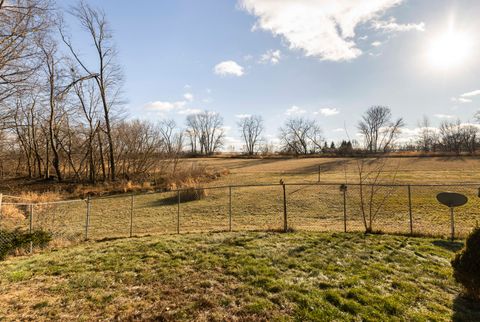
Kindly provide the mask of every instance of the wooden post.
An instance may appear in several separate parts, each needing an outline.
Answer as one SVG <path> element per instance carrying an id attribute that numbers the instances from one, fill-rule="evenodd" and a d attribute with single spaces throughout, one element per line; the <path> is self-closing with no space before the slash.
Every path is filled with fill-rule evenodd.
<path id="1" fill-rule="evenodd" d="M 4 194 L 0 193 L 0 217 L 2 214 L 2 207 L 3 195 Z"/>
<path id="2" fill-rule="evenodd" d="M 133 224 L 134 206 L 134 194 L 132 191 L 131 200 L 130 218 L 130 224 L 129 237 L 131 238 L 133 235 Z"/>
<path id="3" fill-rule="evenodd" d="M 409 212 L 410 230 L 410 234 L 413 235 L 413 221 L 412 206 L 411 191 L 411 187 L 409 183 L 408 188 L 408 198 Z"/>
<path id="4" fill-rule="evenodd" d="M 180 234 L 180 200 L 181 196 L 180 195 L 180 190 L 177 190 L 177 202 L 178 200 L 177 207 L 177 234 Z"/>
<path id="5" fill-rule="evenodd" d="M 450 207 L 451 223 L 451 240 L 454 241 L 455 237 L 455 228 L 454 211 L 454 207 Z"/>
<path id="6" fill-rule="evenodd" d="M 29 221 L 29 233 L 32 234 L 33 232 L 33 217 L 34 213 L 33 208 L 33 204 L 30 204 L 29 207 L 30 216 Z M 33 241 L 30 241 L 30 253 L 34 252 L 33 251 Z"/>
<path id="7" fill-rule="evenodd" d="M 231 233 L 232 229 L 232 188 L 233 187 L 229 186 L 229 230 Z"/>
<path id="8" fill-rule="evenodd" d="M 345 189 L 343 189 L 343 211 L 344 219 L 344 231 L 346 234 L 347 230 L 347 215 L 346 200 L 346 196 L 347 190 L 345 185 Z"/>
<path id="9" fill-rule="evenodd" d="M 318 181 L 320 184 L 321 180 L 321 167 L 319 164 L 318 169 Z"/>
<path id="10" fill-rule="evenodd" d="M 282 183 L 283 191 L 283 196 L 284 214 L 284 232 L 287 232 L 288 230 L 288 224 L 287 207 L 286 191 L 286 187 L 285 183 Z"/>
<path id="11" fill-rule="evenodd" d="M 90 222 L 91 203 L 91 198 L 89 195 L 87 198 L 86 221 L 85 224 L 85 240 L 88 240 L 88 234 Z"/>

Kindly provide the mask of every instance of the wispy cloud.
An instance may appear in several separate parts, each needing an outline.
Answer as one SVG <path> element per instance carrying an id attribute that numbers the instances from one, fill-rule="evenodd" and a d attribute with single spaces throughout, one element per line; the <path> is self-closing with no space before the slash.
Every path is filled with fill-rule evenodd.
<path id="1" fill-rule="evenodd" d="M 401 24 L 397 23 L 395 17 L 391 17 L 387 20 L 375 20 L 372 24 L 375 29 L 380 30 L 387 32 L 403 32 L 415 30 L 416 31 L 425 31 L 425 23 L 421 22 L 422 23 L 415 23 Z"/>
<path id="2" fill-rule="evenodd" d="M 307 111 L 299 107 L 294 105 L 290 108 L 286 110 L 285 115 L 290 116 L 305 114 L 306 112 Z"/>
<path id="3" fill-rule="evenodd" d="M 225 61 L 221 62 L 214 67 L 214 73 L 221 76 L 228 76 L 228 75 L 240 77 L 244 75 L 244 68 L 240 65 L 234 61 L 230 60 L 229 61 Z"/>
<path id="4" fill-rule="evenodd" d="M 336 108 L 323 108 L 318 111 L 313 113 L 316 115 L 320 114 L 324 116 L 332 116 L 340 113 L 340 111 Z"/>
<path id="5" fill-rule="evenodd" d="M 187 115 L 198 114 L 202 112 L 202 110 L 200 109 L 196 109 L 186 108 L 188 109 L 183 109 L 179 111 L 178 110 L 178 114 L 183 115 Z"/>
<path id="6" fill-rule="evenodd" d="M 358 25 L 373 21 L 375 28 L 390 32 L 404 31 L 413 29 L 424 30 L 424 24 L 398 24 L 393 18 L 386 21 L 379 20 L 386 10 L 402 3 L 404 0 L 357 0 L 327 1 L 312 1 L 284 0 L 280 1 L 264 0 L 238 0 L 240 7 L 258 18 L 253 30 L 262 29 L 270 32 L 276 36 L 282 36 L 286 41 L 291 49 L 298 49 L 303 51 L 306 56 L 316 57 L 322 60 L 339 61 L 346 61 L 354 59 L 362 54 L 355 41 L 355 30 Z"/>
<path id="7" fill-rule="evenodd" d="M 146 110 L 147 109 L 152 110 L 160 112 L 169 112 L 173 110 L 176 110 L 181 109 L 185 107 L 186 103 L 185 101 L 170 102 L 164 101 L 153 101 L 155 102 L 150 102 L 145 105 Z"/>
<path id="8" fill-rule="evenodd" d="M 382 42 L 378 41 L 375 41 L 370 44 L 374 47 L 378 47 L 382 45 Z"/>
<path id="9" fill-rule="evenodd" d="M 459 103 L 468 103 L 472 102 L 472 99 L 467 98 L 460 96 L 462 97 L 456 98 L 458 97 L 452 97 L 451 100 L 452 102 Z"/>
<path id="10" fill-rule="evenodd" d="M 235 116 L 235 117 L 240 119 L 247 118 L 251 117 L 251 114 L 238 114 L 236 115 Z"/>
<path id="11" fill-rule="evenodd" d="M 184 96 L 185 100 L 187 100 L 189 102 L 193 102 L 194 98 L 194 95 L 191 93 L 185 93 Z"/>
<path id="12" fill-rule="evenodd" d="M 468 92 L 461 95 L 461 97 L 472 97 L 480 95 L 480 90 L 473 90 L 475 91 Z"/>
<path id="13" fill-rule="evenodd" d="M 452 119 L 456 117 L 455 115 L 445 114 L 435 114 L 434 116 L 441 119 Z"/>
<path id="14" fill-rule="evenodd" d="M 270 63 L 274 65 L 279 63 L 282 55 L 280 50 L 269 50 L 261 56 L 260 61 L 262 63 Z"/>

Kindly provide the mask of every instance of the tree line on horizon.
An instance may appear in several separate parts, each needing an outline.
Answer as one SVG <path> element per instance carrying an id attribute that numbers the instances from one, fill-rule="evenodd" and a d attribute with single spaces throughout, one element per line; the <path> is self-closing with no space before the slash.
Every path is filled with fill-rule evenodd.
<path id="1" fill-rule="evenodd" d="M 91 182 L 127 179 L 161 169 L 167 164 L 186 156 L 209 156 L 225 150 L 226 136 L 223 118 L 219 113 L 208 111 L 187 115 L 184 126 L 179 125 L 173 120 L 166 119 L 158 122 L 128 118 L 123 109 L 125 102 L 123 95 L 123 71 L 117 60 L 117 53 L 112 32 L 105 13 L 81 0 L 65 12 L 59 9 L 53 0 L 0 0 L 0 174 L 49 179 Z M 279 153 L 294 155 L 326 154 L 333 155 L 379 154 L 399 150 L 433 152 L 474 153 L 479 143 L 477 126 L 463 124 L 458 121 L 444 121 L 438 129 L 431 127 L 427 117 L 422 120 L 417 140 L 399 145 L 398 138 L 405 124 L 402 118 L 394 119 L 390 108 L 383 106 L 373 106 L 364 113 L 357 127 L 361 140 L 348 138 L 340 142 L 326 142 L 319 121 L 302 117 L 292 117 L 279 127 L 276 143 L 266 140 L 264 120 L 258 114 L 238 120 L 237 129 L 243 144 L 243 153 L 249 156 Z M 71 37 L 71 27 L 64 21 L 67 14 L 81 27 L 88 40 L 80 50 L 78 40 Z"/>

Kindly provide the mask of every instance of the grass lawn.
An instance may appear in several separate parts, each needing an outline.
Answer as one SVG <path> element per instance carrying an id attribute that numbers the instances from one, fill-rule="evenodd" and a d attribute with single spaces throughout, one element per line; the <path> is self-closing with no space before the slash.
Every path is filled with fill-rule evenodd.
<path id="1" fill-rule="evenodd" d="M 413 320 L 418 321 L 480 321 L 480 307 L 459 297 L 461 289 L 452 278 L 450 259 L 461 244 L 435 239 L 400 237 L 396 236 L 331 233 L 290 233 L 243 232 L 226 233 L 171 235 L 93 242 L 23 258 L 19 256 L 0 263 L 0 320 L 121 320 L 246 320 L 393 321 Z"/>

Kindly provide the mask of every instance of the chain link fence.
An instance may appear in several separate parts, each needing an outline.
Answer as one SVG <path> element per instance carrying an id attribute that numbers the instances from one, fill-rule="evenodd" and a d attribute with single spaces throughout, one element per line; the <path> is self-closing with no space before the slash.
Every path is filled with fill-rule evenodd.
<path id="1" fill-rule="evenodd" d="M 348 232 L 365 231 L 367 227 L 376 232 L 411 235 L 423 235 L 447 238 L 464 238 L 479 223 L 480 215 L 479 184 L 453 185 L 405 185 L 313 184 L 299 183 L 293 184 L 224 186 L 138 194 L 128 194 L 86 199 L 45 203 L 2 203 L 0 217 L 0 252 L 5 251 L 15 234 L 30 233 L 37 231 L 48 232 L 51 236 L 50 246 L 64 246 L 87 240 L 99 240 L 147 235 L 226 231 L 271 230 L 287 230 Z M 455 215 L 452 222 L 449 209 L 437 202 L 436 195 L 444 190 L 465 194 L 470 199 L 466 205 L 455 209 Z M 36 246 L 31 243 L 24 249 L 16 252 L 32 252 Z"/>

